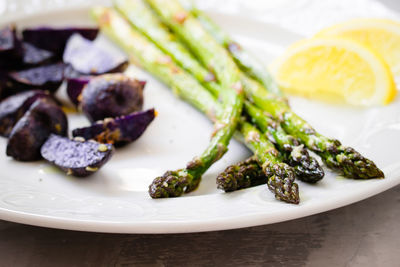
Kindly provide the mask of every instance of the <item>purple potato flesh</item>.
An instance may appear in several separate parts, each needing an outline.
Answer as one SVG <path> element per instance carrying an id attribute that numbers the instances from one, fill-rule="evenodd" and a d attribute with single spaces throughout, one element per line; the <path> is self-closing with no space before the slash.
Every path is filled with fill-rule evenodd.
<path id="1" fill-rule="evenodd" d="M 97 36 L 98 32 L 98 28 L 58 28 L 42 27 L 37 28 L 30 28 L 23 30 L 22 34 L 23 36 L 23 40 L 32 44 L 39 48 L 52 52 L 61 57 L 64 51 L 64 49 L 68 40 L 72 35 L 77 33 L 81 35 L 85 38 L 89 40 L 94 40 Z"/>
<path id="2" fill-rule="evenodd" d="M 59 88 L 63 81 L 64 73 L 66 66 L 64 63 L 57 63 L 55 64 L 37 67 L 32 68 L 20 71 L 16 71 L 8 73 L 9 79 L 7 89 L 11 92 L 8 94 L 12 94 L 17 92 L 29 90 L 33 88 L 45 90 L 49 91 L 53 93 Z"/>
<path id="3" fill-rule="evenodd" d="M 113 118 L 118 117 L 142 110 L 143 102 L 143 91 L 145 84 L 145 82 L 130 78 L 123 74 L 106 74 L 94 78 L 86 85 L 82 93 L 81 107 L 83 112 L 92 122 L 104 119 L 105 118 Z"/>
<path id="4" fill-rule="evenodd" d="M 40 149 L 51 133 L 66 136 L 68 131 L 68 123 L 66 115 L 58 105 L 56 105 L 54 101 L 46 98 L 40 98 L 33 103 L 29 109 L 15 125 L 12 130 L 9 137 L 6 150 L 6 154 L 19 161 L 32 161 L 41 159 Z"/>
<path id="5" fill-rule="evenodd" d="M 154 120 L 156 113 L 154 109 L 150 109 L 146 111 L 137 112 L 124 116 L 112 119 L 113 118 L 108 118 L 103 121 L 97 122 L 90 126 L 82 128 L 74 129 L 72 133 L 74 137 L 78 136 L 87 139 L 93 139 L 101 143 L 105 143 L 114 144 L 118 146 L 134 141 L 140 137 L 144 132 L 150 123 Z"/>
<path id="6" fill-rule="evenodd" d="M 80 102 L 80 98 L 82 91 L 86 84 L 88 84 L 91 78 L 90 76 L 81 76 L 83 77 L 75 78 L 71 78 L 67 79 L 67 94 L 72 103 L 76 105 L 77 106 Z"/>
<path id="7" fill-rule="evenodd" d="M 13 127 L 17 122 L 25 113 L 36 100 L 40 98 L 52 98 L 47 92 L 40 90 L 31 90 L 33 91 L 28 91 L 17 94 L 9 97 L 5 99 L 0 102 L 0 135 L 8 137 Z"/>
<path id="8" fill-rule="evenodd" d="M 124 55 L 114 53 L 102 47 L 96 42 L 90 41 L 78 35 L 74 35 L 68 40 L 63 57 L 63 61 L 71 65 L 73 69 L 83 74 L 92 75 L 97 75 L 107 73 L 123 72 L 128 67 L 128 61 Z"/>
<path id="9" fill-rule="evenodd" d="M 99 170 L 112 156 L 114 150 L 112 145 L 108 144 L 102 144 L 94 141 L 74 140 L 64 137 L 52 134 L 43 145 L 41 149 L 41 154 L 43 158 L 60 168 L 69 175 L 72 175 L 80 177 L 84 177 L 92 174 Z"/>
<path id="10" fill-rule="evenodd" d="M 22 63 L 24 67 L 31 66 L 44 65 L 42 64 L 49 63 L 54 57 L 54 53 L 53 53 L 49 51 L 38 48 L 31 44 L 25 42 L 22 44 L 23 48 L 23 56 Z"/>
<path id="11" fill-rule="evenodd" d="M 22 52 L 21 43 L 18 39 L 16 33 L 15 25 L 8 25 L 0 30 L 0 67 L 5 68 L 10 68 L 14 67 L 20 63 L 22 56 Z"/>

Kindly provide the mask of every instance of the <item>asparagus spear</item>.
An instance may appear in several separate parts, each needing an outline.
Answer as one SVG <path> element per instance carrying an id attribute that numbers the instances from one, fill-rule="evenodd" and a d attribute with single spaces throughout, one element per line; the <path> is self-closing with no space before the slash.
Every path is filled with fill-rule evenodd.
<path id="1" fill-rule="evenodd" d="M 252 100 L 256 106 L 263 110 L 267 111 L 279 121 L 286 132 L 298 138 L 311 150 L 318 154 L 323 160 L 329 168 L 340 172 L 347 178 L 361 179 L 384 178 L 384 173 L 370 160 L 364 157 L 353 148 L 344 146 L 337 140 L 326 137 L 319 133 L 304 120 L 292 111 L 286 101 L 269 92 L 258 83 L 250 79 L 242 74 L 242 83 L 248 98 Z"/>
<path id="2" fill-rule="evenodd" d="M 127 22 L 111 9 L 98 7 L 92 10 L 92 15 L 100 25 L 100 29 L 113 40 L 121 46 L 136 63 L 142 66 L 165 83 L 173 88 L 175 93 L 206 114 L 214 121 L 217 117 L 223 116 L 223 109 L 221 104 L 190 75 L 181 69 L 171 61 L 159 60 L 166 57 L 163 53 L 146 39 L 129 26 Z M 269 188 L 271 188 L 277 193 L 276 198 L 284 200 L 293 203 L 298 203 L 299 199 L 298 192 L 298 186 L 293 182 L 294 172 L 290 167 L 280 162 L 276 155 L 279 153 L 268 140 L 263 140 L 262 147 L 268 147 L 268 156 L 264 156 L 265 151 L 258 149 L 254 152 L 258 153 L 257 160 L 260 160 L 260 164 L 265 166 L 266 173 L 273 178 L 270 183 Z M 152 197 L 159 197 L 178 196 L 182 194 L 191 181 L 178 179 L 177 180 L 176 175 L 180 175 L 179 171 L 174 172 L 168 172 L 161 178 L 157 178 L 151 185 L 149 190 Z M 262 134 L 255 129 L 252 131 L 242 132 L 248 134 L 243 139 L 251 141 L 254 136 Z M 274 160 L 278 164 L 271 164 L 262 160 L 276 156 Z M 236 182 L 241 183 L 238 179 Z M 249 123 L 243 122 L 245 125 Z"/>
<path id="3" fill-rule="evenodd" d="M 317 160 L 309 155 L 308 151 L 304 147 L 304 145 L 299 142 L 299 140 L 290 135 L 286 134 L 281 125 L 274 120 L 271 115 L 259 109 L 248 101 L 245 101 L 245 109 L 247 113 L 251 118 L 251 119 L 261 130 L 264 134 L 268 135 L 268 134 L 272 135 L 272 139 L 276 141 L 276 145 L 284 156 L 285 162 L 294 168 L 297 178 L 305 182 L 314 183 L 322 179 L 324 175 L 324 171 L 319 165 Z"/>
<path id="4" fill-rule="evenodd" d="M 229 141 L 233 134 L 240 116 L 243 99 L 241 90 L 234 91 L 227 87 L 224 94 L 223 111 L 221 116 L 216 120 L 214 133 L 209 146 L 201 156 L 188 163 L 186 168 L 175 171 L 168 171 L 161 177 L 155 179 L 150 189 L 150 193 L 152 197 L 175 197 L 191 191 L 197 188 L 203 173 L 217 160 L 226 152 Z M 99 24 L 101 29 L 124 48 L 134 60 L 140 65 L 176 90 L 180 90 L 183 88 L 201 88 L 201 85 L 191 76 L 174 64 L 170 58 L 163 53 L 143 36 L 133 30 L 128 23 L 115 12 L 110 9 L 104 8 L 96 8 L 92 10 L 92 14 Z M 193 100 L 194 104 L 202 98 L 197 95 L 191 92 L 182 96 L 187 100 Z M 208 113 L 208 110 L 201 110 Z M 234 84 L 238 81 L 233 80 Z"/>
<path id="5" fill-rule="evenodd" d="M 261 73 L 256 70 L 253 74 L 247 72 L 248 75 L 259 81 L 261 85 L 257 82 L 242 74 L 242 81 L 247 97 L 253 100 L 258 107 L 270 113 L 277 119 L 282 120 L 282 125 L 285 131 L 301 140 L 311 150 L 319 154 L 328 167 L 343 173 L 344 177 L 359 179 L 384 178 L 384 173 L 370 160 L 364 157 L 353 148 L 344 146 L 337 140 L 326 137 L 315 131 L 308 123 L 293 112 L 290 108 L 285 99 L 281 98 L 281 94 L 277 93 L 281 91 L 273 79 L 267 79 L 263 81 L 258 74 L 265 74 L 265 77 L 271 77 L 265 69 Z M 253 63 L 249 63 L 245 60 L 241 61 L 241 56 L 244 52 L 240 49 L 236 49 L 237 45 L 233 45 L 233 53 L 229 47 L 232 39 L 226 34 L 209 18 L 201 11 L 197 9 L 186 0 L 180 0 L 186 3 L 186 8 L 199 19 L 202 24 L 214 37 L 219 43 L 223 44 L 231 51 L 232 55 L 240 65 L 249 66 L 254 67 Z M 246 55 L 242 58 L 248 58 Z M 256 67 L 256 69 L 262 70 Z"/>
<path id="6" fill-rule="evenodd" d="M 274 79 L 265 66 L 260 61 L 245 50 L 240 44 L 235 41 L 226 33 L 203 12 L 195 7 L 190 0 L 181 0 L 187 10 L 198 19 L 205 29 L 213 36 L 216 41 L 222 45 L 229 51 L 231 55 L 242 71 L 251 77 L 259 82 L 271 92 L 277 95 L 282 95 L 281 91 Z"/>
<path id="7" fill-rule="evenodd" d="M 114 0 L 114 6 L 133 26 L 148 38 L 156 45 L 167 54 L 184 69 L 189 72 L 209 90 L 216 91 L 220 90 L 218 83 L 215 81 L 215 77 L 213 73 L 205 69 L 192 55 L 183 44 L 179 42 L 163 23 L 158 19 L 156 15 L 146 3 L 142 0 Z"/>
<path id="8" fill-rule="evenodd" d="M 133 25 L 162 50 L 174 59 L 174 61 L 191 73 L 201 82 L 201 76 L 195 74 L 206 72 L 201 65 L 192 63 L 197 61 L 191 54 L 177 39 L 157 17 L 147 5 L 141 0 L 115 0 L 114 2 L 117 8 L 129 21 Z M 279 146 L 280 150 L 284 152 L 287 163 L 295 168 L 297 177 L 304 181 L 315 182 L 321 179 L 324 174 L 317 161 L 308 154 L 307 150 L 300 147 L 296 139 L 285 134 L 282 128 L 278 128 L 277 132 L 274 136 Z M 219 94 L 220 88 L 217 84 L 207 88 L 215 95 Z M 258 121 L 264 122 L 268 119 L 268 125 L 275 125 L 271 129 L 276 127 L 277 123 L 273 123 L 270 118 L 260 119 Z M 232 169 L 243 170 L 244 162 L 240 164 L 243 168 L 231 168 L 228 177 L 232 176 Z M 267 133 L 267 128 L 262 130 Z M 238 176 L 242 175 L 238 172 Z"/>
<path id="9" fill-rule="evenodd" d="M 290 203 L 299 204 L 299 198 L 298 185 L 294 183 L 295 175 L 293 168 L 284 163 L 280 162 L 278 159 L 278 153 L 272 143 L 268 142 L 265 136 L 258 131 L 258 129 L 249 123 L 240 123 L 239 126 L 242 133 L 248 146 L 254 153 L 262 167 L 262 169 L 268 178 L 267 184 L 269 189 L 275 194 L 275 198 Z"/>
<path id="10" fill-rule="evenodd" d="M 216 125 L 216 130 L 209 149 L 205 153 L 202 157 L 194 160 L 188 165 L 184 175 L 180 173 L 169 173 L 158 179 L 165 180 L 170 179 L 171 175 L 179 179 L 187 177 L 192 180 L 198 180 L 207 169 L 226 152 L 229 141 L 235 131 L 242 109 L 244 96 L 240 79 L 240 72 L 236 65 L 224 48 L 218 44 L 208 32 L 199 24 L 195 18 L 185 11 L 178 1 L 174 0 L 150 0 L 149 2 L 169 27 L 183 39 L 204 65 L 208 67 L 216 76 L 221 85 L 221 89 L 219 93 L 222 102 L 223 112 Z"/>

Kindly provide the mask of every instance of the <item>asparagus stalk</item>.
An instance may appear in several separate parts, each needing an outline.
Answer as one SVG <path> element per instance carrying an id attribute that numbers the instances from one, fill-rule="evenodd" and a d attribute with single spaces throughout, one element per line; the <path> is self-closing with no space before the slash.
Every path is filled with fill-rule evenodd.
<path id="1" fill-rule="evenodd" d="M 299 204 L 299 198 L 298 185 L 294 182 L 295 174 L 293 168 L 284 163 L 280 162 L 278 159 L 278 153 L 273 144 L 269 142 L 264 135 L 260 133 L 256 127 L 249 123 L 240 123 L 239 126 L 242 133 L 248 146 L 254 153 L 262 167 L 262 169 L 268 178 L 267 184 L 269 189 L 274 193 L 276 199 L 290 203 Z"/>
<path id="2" fill-rule="evenodd" d="M 259 108 L 268 112 L 281 122 L 285 131 L 299 139 L 311 150 L 317 153 L 323 160 L 329 168 L 340 172 L 347 178 L 361 179 L 384 178 L 384 173 L 370 160 L 364 157 L 353 148 L 344 146 L 337 140 L 323 136 L 310 126 L 306 121 L 301 118 L 291 110 L 285 99 L 280 97 L 280 90 L 273 79 L 260 80 L 259 72 L 252 73 L 247 70 L 247 74 L 256 80 L 256 81 L 242 74 L 242 82 L 247 98 L 251 99 Z M 197 9 L 186 0 L 180 0 L 186 3 L 186 8 L 199 19 L 202 24 L 214 37 L 218 42 L 225 45 L 239 65 L 246 66 L 247 60 L 241 61 L 241 56 L 244 52 L 240 49 L 236 49 L 237 45 L 232 46 L 236 52 L 229 48 L 232 39 L 226 34 L 209 18 L 201 11 Z M 260 73 L 267 75 L 264 77 L 272 77 L 265 69 Z M 248 63 L 249 66 L 254 66 L 253 63 Z M 248 58 L 246 55 L 242 58 Z"/>
<path id="3" fill-rule="evenodd" d="M 156 45 L 167 54 L 184 69 L 189 72 L 208 89 L 214 91 L 218 91 L 221 89 L 215 79 L 214 74 L 203 67 L 192 55 L 183 44 L 179 42 L 163 23 L 158 19 L 156 15 L 146 3 L 142 0 L 114 0 L 114 6 L 133 26 L 148 38 Z"/>
<path id="4" fill-rule="evenodd" d="M 92 15 L 99 24 L 101 30 L 124 49 L 128 54 L 132 60 L 146 69 L 165 83 L 173 88 L 175 93 L 206 114 L 210 119 L 214 120 L 222 116 L 224 111 L 220 103 L 190 75 L 181 69 L 171 61 L 159 60 L 166 57 L 164 54 L 144 37 L 131 28 L 127 22 L 111 9 L 99 7 L 92 10 Z M 262 146 L 268 148 L 267 152 L 260 149 L 254 150 L 261 165 L 265 166 L 265 178 L 272 177 L 269 188 L 277 193 L 276 198 L 293 203 L 299 203 L 298 186 L 293 182 L 294 172 L 289 166 L 279 162 L 278 154 L 280 154 L 268 140 L 264 140 Z M 189 180 L 179 179 L 175 176 L 180 175 L 179 171 L 174 172 L 167 172 L 163 177 L 155 179 L 149 190 L 152 197 L 161 197 L 178 196 L 185 192 L 185 188 L 192 185 Z M 256 128 L 251 131 L 241 132 L 245 134 L 243 139 L 251 141 L 254 136 L 261 135 Z M 243 177 L 233 177 L 238 184 L 244 184 L 241 180 Z M 278 164 L 267 163 L 265 160 L 270 158 Z M 255 149 L 255 145 L 246 144 L 251 148 Z M 249 123 L 244 122 L 240 124 L 246 125 Z"/>
<path id="5" fill-rule="evenodd" d="M 184 10 L 177 0 L 148 0 L 153 8 L 170 28 L 182 38 L 204 65 L 208 67 L 216 76 L 221 85 L 221 89 L 218 95 L 221 97 L 223 113 L 216 124 L 214 136 L 211 141 L 211 144 L 202 157 L 194 159 L 187 167 L 183 175 L 180 173 L 169 173 L 158 179 L 165 180 L 170 179 L 171 175 L 179 179 L 187 177 L 192 180 L 198 180 L 207 169 L 226 152 L 229 141 L 236 129 L 242 109 L 244 96 L 242 86 L 240 79 L 240 71 L 225 49 L 216 42 L 210 34 L 199 24 L 197 20 Z"/>
<path id="6" fill-rule="evenodd" d="M 280 121 L 282 126 L 286 132 L 298 138 L 311 150 L 319 155 L 329 168 L 341 172 L 346 178 L 361 179 L 384 178 L 384 173 L 370 160 L 364 157 L 353 148 L 344 146 L 338 140 L 334 139 L 328 138 L 319 133 L 304 120 L 292 111 L 286 101 L 269 92 L 262 86 L 258 83 L 250 79 L 242 74 L 242 79 L 243 86 L 248 98 L 252 100 L 257 107 L 268 112 L 276 119 Z"/>
<path id="7" fill-rule="evenodd" d="M 214 39 L 228 50 L 242 71 L 248 75 L 262 84 L 266 88 L 271 92 L 277 95 L 282 95 L 281 91 L 274 79 L 262 62 L 253 56 L 227 34 L 202 11 L 196 8 L 192 3 L 192 1 L 187 1 L 181 0 L 187 10 L 198 19 L 203 26 L 214 38 Z"/>
<path id="8" fill-rule="evenodd" d="M 141 0 L 115 0 L 114 2 L 117 8 L 128 20 L 132 24 L 162 50 L 174 59 L 174 61 L 191 73 L 201 82 L 201 77 L 196 73 L 204 73 L 204 69 L 199 65 L 189 63 L 197 61 L 187 49 L 177 39 L 157 17 L 147 5 Z M 280 127 L 278 133 L 274 136 L 280 146 L 280 150 L 284 152 L 287 163 L 291 166 L 295 167 L 297 177 L 304 181 L 315 182 L 323 178 L 324 173 L 315 159 L 310 156 L 306 150 L 299 147 L 297 140 L 292 137 L 287 136 Z M 217 97 L 221 88 L 213 82 L 212 87 L 208 86 L 209 91 Z M 231 167 L 227 176 L 232 177 L 232 169 Z M 241 163 L 242 168 L 233 168 L 239 170 L 243 170 L 244 162 Z M 276 125 L 278 123 L 272 123 L 270 118 L 268 123 Z M 242 174 L 236 173 L 239 177 Z M 292 153 L 298 151 L 296 154 Z"/>
<path id="9" fill-rule="evenodd" d="M 266 135 L 271 135 L 271 139 L 275 141 L 278 148 L 285 158 L 285 162 L 294 168 L 296 175 L 296 177 L 305 182 L 311 183 L 315 183 L 323 178 L 324 172 L 316 159 L 309 155 L 308 151 L 304 147 L 304 145 L 299 142 L 299 140 L 288 134 L 284 131 L 280 124 L 275 121 L 271 116 L 271 115 L 259 109 L 248 101 L 245 101 L 245 110 L 252 120 L 261 130 Z"/>

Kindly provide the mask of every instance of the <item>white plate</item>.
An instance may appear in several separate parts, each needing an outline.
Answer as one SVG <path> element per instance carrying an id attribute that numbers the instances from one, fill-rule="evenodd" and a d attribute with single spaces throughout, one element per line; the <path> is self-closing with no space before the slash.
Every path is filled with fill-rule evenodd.
<path id="1" fill-rule="evenodd" d="M 173 96 L 169 89 L 145 73 L 133 67 L 128 72 L 148 81 L 145 91 L 145 107 L 156 107 L 160 114 L 137 142 L 119 150 L 108 164 L 94 176 L 85 179 L 69 178 L 44 162 L 23 163 L 12 160 L 1 153 L 0 167 L 2 171 L 0 182 L 0 219 L 41 226 L 76 230 L 123 233 L 159 233 L 192 232 L 228 229 L 280 222 L 321 212 L 346 205 L 373 196 L 400 183 L 400 166 L 398 152 L 400 145 L 400 104 L 398 99 L 390 106 L 365 109 L 356 109 L 326 105 L 303 99 L 291 99 L 293 109 L 306 119 L 322 133 L 339 138 L 345 144 L 352 146 L 376 162 L 386 175 L 386 180 L 357 181 L 340 178 L 327 170 L 325 179 L 317 185 L 310 185 L 299 182 L 301 205 L 291 205 L 276 201 L 265 185 L 226 194 L 216 189 L 215 178 L 226 166 L 250 156 L 245 147 L 235 141 L 231 143 L 229 152 L 206 173 L 198 190 L 181 198 L 152 200 L 147 193 L 147 187 L 155 176 L 162 174 L 165 170 L 183 167 L 186 162 L 205 148 L 213 126 L 198 112 Z M 237 39 L 267 63 L 288 45 L 301 37 L 273 25 L 221 14 L 210 14 Z M 41 14 L 15 19 L 20 27 L 39 25 L 90 25 L 86 9 L 80 9 Z M 71 114 L 70 118 L 70 128 L 89 124 L 82 115 Z M 5 151 L 6 139 L 0 139 L 0 151 Z M 101 42 L 105 45 L 111 45 L 101 36 Z"/>

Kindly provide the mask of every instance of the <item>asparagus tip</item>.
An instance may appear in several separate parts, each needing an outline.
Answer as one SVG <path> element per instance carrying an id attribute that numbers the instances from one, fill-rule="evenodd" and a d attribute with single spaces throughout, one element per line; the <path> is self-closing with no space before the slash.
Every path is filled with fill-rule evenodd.
<path id="1" fill-rule="evenodd" d="M 275 198 L 282 201 L 294 204 L 299 204 L 300 200 L 298 186 L 294 181 L 295 175 L 293 168 L 284 163 L 276 163 L 274 164 L 268 164 L 263 167 L 265 173 L 270 174 L 268 180 L 267 184 L 269 189 L 275 194 Z"/>
<path id="2" fill-rule="evenodd" d="M 237 190 L 259 185 L 267 183 L 267 178 L 263 172 L 258 162 L 253 156 L 249 158 L 236 164 L 229 166 L 221 173 L 217 177 L 216 182 L 218 188 L 223 190 L 226 192 L 231 192 Z"/>
<path id="3" fill-rule="evenodd" d="M 169 171 L 165 172 L 162 176 L 155 178 L 152 183 L 149 187 L 149 195 L 153 198 L 158 198 L 179 197 L 184 193 L 193 190 L 193 188 L 198 186 L 190 186 L 190 181 L 194 179 L 190 179 L 190 175 L 186 172 L 182 170 L 177 171 Z"/>

